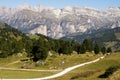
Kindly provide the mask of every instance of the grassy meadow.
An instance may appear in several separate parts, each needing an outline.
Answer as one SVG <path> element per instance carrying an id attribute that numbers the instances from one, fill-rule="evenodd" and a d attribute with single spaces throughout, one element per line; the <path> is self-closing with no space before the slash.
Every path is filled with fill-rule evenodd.
<path id="1" fill-rule="evenodd" d="M 92 53 L 88 53 L 84 54 L 81 54 L 77 55 L 79 54 L 64 55 L 60 55 L 48 56 L 46 60 L 46 63 L 43 65 L 41 65 L 37 63 L 31 61 L 25 62 L 21 62 L 20 60 L 25 58 L 25 55 L 21 56 L 22 57 L 13 56 L 6 58 L 4 58 L 0 59 L 1 60 L 0 63 L 1 64 L 0 67 L 11 68 L 17 69 L 21 69 L 22 64 L 23 65 L 26 65 L 33 69 L 38 70 L 62 70 L 68 67 L 72 66 L 85 62 L 96 59 L 97 58 L 101 56 L 102 56 L 102 54 L 98 55 L 96 55 Z M 46 72 L 30 71 L 13 70 L 8 70 L 0 69 L 0 73 L 1 71 L 0 76 L 2 78 L 35 78 L 42 77 L 50 75 L 52 75 L 59 72 L 60 71 Z M 16 61 L 20 61 L 20 62 L 12 64 L 11 63 Z"/>
<path id="2" fill-rule="evenodd" d="M 53 79 L 50 80 L 105 80 L 105 78 L 99 78 L 97 77 L 104 73 L 106 69 L 112 66 L 120 65 L 120 53 L 114 53 L 112 54 L 107 56 L 103 59 L 98 62 L 87 65 L 74 70 L 61 77 Z M 118 75 L 120 75 L 120 72 L 118 72 Z M 74 78 L 75 77 L 77 76 L 77 78 Z M 120 79 L 115 79 L 118 80 Z M 74 79 L 72 79 L 73 77 Z"/>
<path id="3" fill-rule="evenodd" d="M 26 71 L 12 70 L 0 70 L 0 79 L 5 78 L 10 78 L 14 79 L 18 78 L 16 79 L 23 78 L 36 78 L 48 76 L 52 75 L 59 72 L 56 71 L 54 72 L 55 71 L 48 72 L 44 72 L 40 71 L 42 72 L 36 71 Z"/>
<path id="4" fill-rule="evenodd" d="M 71 72 L 68 73 L 63 76 L 53 79 L 50 80 L 105 80 L 105 78 L 99 78 L 97 77 L 104 73 L 106 69 L 112 66 L 119 65 L 120 63 L 120 53 L 112 53 L 112 54 L 107 56 L 103 59 L 98 62 L 87 65 L 84 66 L 71 71 Z M 20 62 L 6 66 L 8 68 L 14 68 L 21 69 L 20 66 L 24 64 L 26 64 L 30 66 L 35 66 L 31 69 L 49 70 L 62 70 L 68 67 L 72 66 L 89 61 L 93 60 L 101 56 L 102 56 L 102 54 L 96 55 L 93 54 L 95 53 L 88 53 L 84 54 L 78 54 L 80 55 L 76 54 L 68 55 L 69 56 L 65 55 L 62 55 L 48 56 L 46 60 L 46 63 L 43 65 L 37 64 L 39 63 L 25 62 Z M 34 78 L 43 77 L 55 74 L 59 72 L 60 71 L 47 72 L 31 71 L 22 71 L 16 70 L 18 71 L 14 70 L 6 70 L 0 69 L 0 78 Z M 10 61 L 10 57 L 6 59 L 0 59 L 1 60 L 0 63 L 1 68 L 3 64 L 6 65 L 11 62 L 16 60 L 16 61 L 21 59 L 26 57 L 24 57 L 24 56 L 20 58 L 19 56 L 19 58 L 14 56 L 11 57 L 13 57 Z M 110 78 L 116 77 L 114 73 L 113 75 L 110 76 Z M 119 75 L 120 75 L 120 69 L 119 71 L 115 73 Z M 6 64 L 5 62 L 6 60 Z"/>

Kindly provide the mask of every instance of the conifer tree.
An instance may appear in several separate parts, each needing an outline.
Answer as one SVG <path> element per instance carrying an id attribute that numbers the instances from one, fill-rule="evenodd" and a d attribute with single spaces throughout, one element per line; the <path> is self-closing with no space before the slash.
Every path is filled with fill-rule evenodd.
<path id="1" fill-rule="evenodd" d="M 109 47 L 108 49 L 107 47 L 107 53 L 111 53 L 112 51 L 113 50 Z"/>
<path id="2" fill-rule="evenodd" d="M 103 47 L 102 46 L 101 51 L 104 55 L 106 53 L 106 49 L 107 48 Z"/>
<path id="3" fill-rule="evenodd" d="M 96 43 L 94 48 L 94 52 L 95 54 L 99 54 L 100 50 L 100 46 Z"/>

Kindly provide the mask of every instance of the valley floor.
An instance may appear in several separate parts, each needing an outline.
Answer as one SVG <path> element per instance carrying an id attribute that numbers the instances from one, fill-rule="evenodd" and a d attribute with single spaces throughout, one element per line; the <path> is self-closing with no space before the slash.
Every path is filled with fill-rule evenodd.
<path id="1" fill-rule="evenodd" d="M 67 56 L 65 55 L 57 56 L 52 58 L 50 57 L 47 58 L 46 65 L 41 65 L 41 67 L 35 67 L 35 69 L 19 69 L 21 68 L 15 66 L 18 66 L 23 63 L 19 62 L 17 64 L 17 61 L 12 63 L 13 62 L 8 63 L 10 64 L 5 67 L 2 67 L 0 70 L 0 77 L 1 79 L 6 78 L 13 78 L 11 79 L 20 78 L 36 78 L 41 79 L 43 78 L 38 78 L 40 77 L 44 77 L 43 79 L 46 78 L 46 76 L 51 77 L 49 76 L 53 75 L 54 79 L 50 79 L 53 80 L 91 80 L 89 79 L 94 80 L 92 79 L 97 80 L 105 80 L 97 77 L 99 76 L 99 75 L 103 73 L 104 73 L 105 69 L 106 69 L 111 66 L 113 65 L 120 64 L 120 58 L 119 60 L 120 54 L 118 53 L 114 53 L 110 55 L 106 56 L 107 57 L 101 60 L 96 63 L 92 63 L 87 61 L 91 61 L 97 59 L 97 60 L 95 61 L 100 60 L 96 58 L 103 56 L 101 55 L 96 55 L 88 53 L 89 54 L 83 54 L 81 55 L 75 54 Z M 86 73 L 89 75 L 86 76 L 78 77 L 74 79 L 73 78 L 77 75 L 83 73 L 81 74 L 85 73 L 84 74 Z M 59 67 L 57 65 L 61 63 L 62 62 L 58 60 L 64 60 L 64 64 L 60 64 L 62 65 Z M 56 69 L 48 69 L 52 66 L 56 66 L 56 67 Z M 92 71 L 93 74 L 89 74 L 86 72 L 90 72 L 88 71 Z M 88 64 L 86 65 L 80 63 L 84 63 L 84 62 L 88 62 L 86 63 L 84 64 Z M 68 67 L 70 66 L 74 66 L 74 67 L 67 68 L 68 65 Z M 59 63 L 55 65 L 56 61 L 59 61 L 56 63 Z M 80 64 L 81 65 L 79 65 L 76 64 Z M 77 65 L 78 66 L 76 66 L 73 65 Z M 57 76 L 54 75 L 59 75 Z M 76 59 L 77 57 L 77 61 Z M 3 64 L 2 62 L 1 64 Z M 5 63 L 4 65 L 6 65 Z M 44 70 L 45 68 L 45 72 Z M 54 63 L 51 63 L 52 62 Z M 90 63 L 92 64 L 89 64 Z M 79 67 L 81 68 L 78 68 Z M 2 69 L 3 68 L 5 69 Z M 75 69 L 76 68 L 78 69 Z M 73 70 L 74 69 L 76 70 Z"/>

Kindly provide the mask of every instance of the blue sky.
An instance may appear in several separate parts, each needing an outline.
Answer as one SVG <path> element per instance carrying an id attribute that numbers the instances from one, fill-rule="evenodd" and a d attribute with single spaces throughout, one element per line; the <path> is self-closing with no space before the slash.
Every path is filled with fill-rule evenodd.
<path id="1" fill-rule="evenodd" d="M 105 9 L 109 7 L 120 7 L 120 0 L 0 0 L 0 6 L 4 6 L 13 7 L 24 4 L 25 3 L 27 3 L 31 5 L 32 6 L 34 6 L 40 4 L 44 6 L 48 6 L 58 8 L 62 8 L 66 6 L 80 6 L 84 7 L 82 6 L 92 7 L 98 9 Z"/>

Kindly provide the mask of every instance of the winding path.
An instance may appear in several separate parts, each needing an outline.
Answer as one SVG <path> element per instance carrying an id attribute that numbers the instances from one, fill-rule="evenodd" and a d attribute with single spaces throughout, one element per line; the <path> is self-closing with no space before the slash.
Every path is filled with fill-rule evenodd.
<path id="1" fill-rule="evenodd" d="M 43 77 L 44 78 L 40 78 L 26 79 L 1 79 L 4 80 L 46 80 L 56 78 L 62 76 L 67 73 L 71 71 L 72 71 L 72 70 L 85 65 L 97 62 L 98 61 L 101 59 L 102 59 L 106 56 L 103 56 L 99 58 L 92 61 L 87 62 L 74 66 L 67 68 L 60 72 L 51 76 Z"/>

